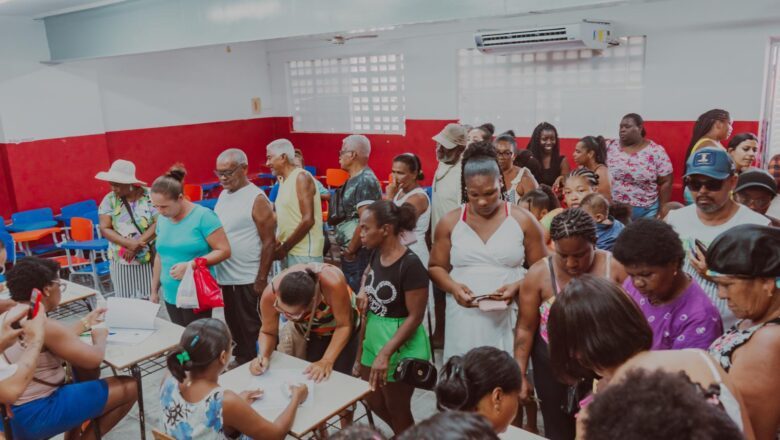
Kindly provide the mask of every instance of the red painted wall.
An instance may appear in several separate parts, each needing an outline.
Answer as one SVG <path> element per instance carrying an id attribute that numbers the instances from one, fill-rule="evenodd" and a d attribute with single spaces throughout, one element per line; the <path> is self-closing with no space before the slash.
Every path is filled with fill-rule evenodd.
<path id="1" fill-rule="evenodd" d="M 113 160 L 121 158 L 136 162 L 139 178 L 150 183 L 175 162 L 183 162 L 189 173 L 187 180 L 193 183 L 214 181 L 213 170 L 216 157 L 224 148 L 235 147 L 244 149 L 250 158 L 250 171 L 260 171 L 265 162 L 265 145 L 276 138 L 286 137 L 303 150 L 308 165 L 315 165 L 322 175 L 326 168 L 338 167 L 338 152 L 345 134 L 305 133 L 292 131 L 292 118 L 277 117 L 110 132 L 103 134 L 34 141 L 20 144 L 0 144 L 0 215 L 8 218 L 12 212 L 48 206 L 57 211 L 62 205 L 90 198 L 100 200 L 108 190 L 107 186 L 95 181 L 94 176 L 98 171 L 107 169 Z M 451 120 L 406 120 L 406 135 L 368 135 L 372 143 L 371 166 L 381 180 L 386 180 L 391 168 L 392 157 L 403 152 L 413 152 L 421 157 L 426 178 L 425 184 L 429 184 L 436 165 L 433 136 Z M 675 198 L 680 200 L 683 160 L 694 121 L 646 121 L 647 136 L 667 148 L 675 169 Z M 739 121 L 734 123 L 734 133 L 759 130 L 757 121 Z M 570 157 L 576 142 L 574 138 L 561 138 L 562 152 Z M 528 143 L 528 137 L 518 137 L 518 143 L 522 148 Z M 617 122 L 614 133 L 606 133 L 607 137 L 616 136 Z"/>

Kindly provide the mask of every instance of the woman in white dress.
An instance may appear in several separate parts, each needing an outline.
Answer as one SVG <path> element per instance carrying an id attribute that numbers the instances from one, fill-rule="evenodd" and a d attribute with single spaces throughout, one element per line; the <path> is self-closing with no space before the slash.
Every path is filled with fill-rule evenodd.
<path id="1" fill-rule="evenodd" d="M 427 193 L 418 183 L 424 179 L 422 167 L 419 157 L 412 153 L 405 153 L 397 156 L 393 159 L 392 170 L 393 181 L 387 187 L 387 198 L 391 200 L 399 207 L 405 203 L 409 203 L 414 206 L 417 213 L 416 225 L 413 233 L 405 234 L 402 239 L 410 250 L 417 254 L 423 264 L 427 268 L 429 260 L 429 252 L 425 237 L 430 224 L 431 210 L 430 200 Z"/>
<path id="2" fill-rule="evenodd" d="M 496 150 L 497 160 L 506 185 L 507 199 L 511 204 L 519 204 L 523 195 L 534 189 L 538 188 L 538 183 L 529 169 L 524 167 L 514 165 L 517 154 L 517 147 L 514 132 L 510 130 L 498 136 L 495 140 L 493 144 Z"/>
<path id="3" fill-rule="evenodd" d="M 541 226 L 529 212 L 502 199 L 501 171 L 496 158 L 496 151 L 489 141 L 471 144 L 463 158 L 463 206 L 448 213 L 437 225 L 429 266 L 431 278 L 443 290 L 450 293 L 447 298 L 445 330 L 444 361 L 454 355 L 461 355 L 473 348 L 486 345 L 495 347 L 512 354 L 517 313 L 517 288 L 525 273 L 524 262 L 532 264 L 546 255 Z"/>

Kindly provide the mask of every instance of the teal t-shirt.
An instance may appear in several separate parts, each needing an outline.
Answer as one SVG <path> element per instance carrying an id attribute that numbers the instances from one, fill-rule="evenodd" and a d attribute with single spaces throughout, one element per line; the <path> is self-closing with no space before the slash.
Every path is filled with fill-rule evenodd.
<path id="1" fill-rule="evenodd" d="M 161 261 L 161 276 L 162 296 L 165 302 L 172 304 L 176 304 L 176 296 L 180 281 L 173 279 L 170 275 L 170 268 L 176 264 L 186 262 L 205 255 L 212 251 L 206 239 L 211 234 L 223 226 L 214 212 L 196 204 L 191 212 L 178 223 L 173 223 L 168 217 L 158 216 L 156 233 L 157 235 L 156 248 Z M 214 275 L 213 267 L 210 269 Z"/>

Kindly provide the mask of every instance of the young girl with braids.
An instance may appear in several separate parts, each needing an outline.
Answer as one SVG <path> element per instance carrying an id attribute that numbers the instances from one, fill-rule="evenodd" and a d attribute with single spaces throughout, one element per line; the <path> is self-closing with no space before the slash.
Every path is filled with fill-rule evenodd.
<path id="1" fill-rule="evenodd" d="M 530 385 L 525 377 L 529 362 L 529 358 L 533 357 L 533 377 L 545 423 L 545 436 L 554 440 L 575 438 L 575 424 L 574 417 L 563 412 L 561 408 L 567 396 L 567 385 L 557 381 L 551 369 L 547 343 L 547 317 L 557 294 L 572 280 L 586 274 L 601 276 L 621 283 L 627 277 L 621 264 L 612 258 L 610 253 L 596 249 L 596 224 L 591 216 L 579 208 L 570 208 L 557 215 L 552 221 L 550 233 L 555 253 L 531 266 L 522 284 L 519 297 L 519 321 L 516 328 L 515 356 L 523 373 L 523 388 L 520 399 L 527 399 L 530 393 Z"/>
<path id="2" fill-rule="evenodd" d="M 517 310 L 516 300 L 517 284 L 525 275 L 524 263 L 533 264 L 546 255 L 541 227 L 529 211 L 506 202 L 502 197 L 501 171 L 496 159 L 496 152 L 490 141 L 471 144 L 464 154 L 462 163 L 463 206 L 450 212 L 438 223 L 434 235 L 434 243 L 429 266 L 430 275 L 435 284 L 449 294 L 447 298 L 444 353 L 445 360 L 455 355 L 462 355 L 474 347 L 490 345 L 512 354 Z M 482 300 L 493 301 L 479 307 Z"/>
<path id="3" fill-rule="evenodd" d="M 600 178 L 595 172 L 581 166 L 569 173 L 565 180 L 563 187 L 564 202 L 567 208 L 576 208 L 580 206 L 582 199 L 592 193 L 598 192 Z"/>
<path id="4" fill-rule="evenodd" d="M 601 136 L 585 136 L 579 140 L 575 147 L 573 155 L 574 162 L 580 167 L 591 171 L 597 175 L 598 183 L 595 189 L 609 201 L 612 201 L 610 176 L 606 162 L 607 158 L 606 144 L 605 139 Z"/>
<path id="5" fill-rule="evenodd" d="M 179 345 L 167 358 L 167 365 L 171 375 L 164 379 L 160 396 L 164 427 L 167 434 L 177 439 L 217 440 L 236 438 L 243 434 L 242 438 L 283 439 L 292 426 L 298 406 L 307 398 L 308 390 L 305 384 L 290 385 L 291 400 L 283 412 L 272 422 L 265 419 L 251 407 L 251 403 L 262 396 L 262 390 L 248 390 L 238 394 L 222 388 L 218 383 L 219 375 L 225 370 L 230 356 L 231 336 L 225 324 L 217 319 L 207 318 L 195 321 L 187 326 L 182 335 Z"/>

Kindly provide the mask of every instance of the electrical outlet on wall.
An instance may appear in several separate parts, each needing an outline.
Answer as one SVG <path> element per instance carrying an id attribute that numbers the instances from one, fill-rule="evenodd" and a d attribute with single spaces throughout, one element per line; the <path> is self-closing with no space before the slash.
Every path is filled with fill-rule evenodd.
<path id="1" fill-rule="evenodd" d="M 252 113 L 256 115 L 257 115 L 261 114 L 262 108 L 261 102 L 261 98 L 257 97 L 253 97 L 251 100 L 252 108 Z"/>

